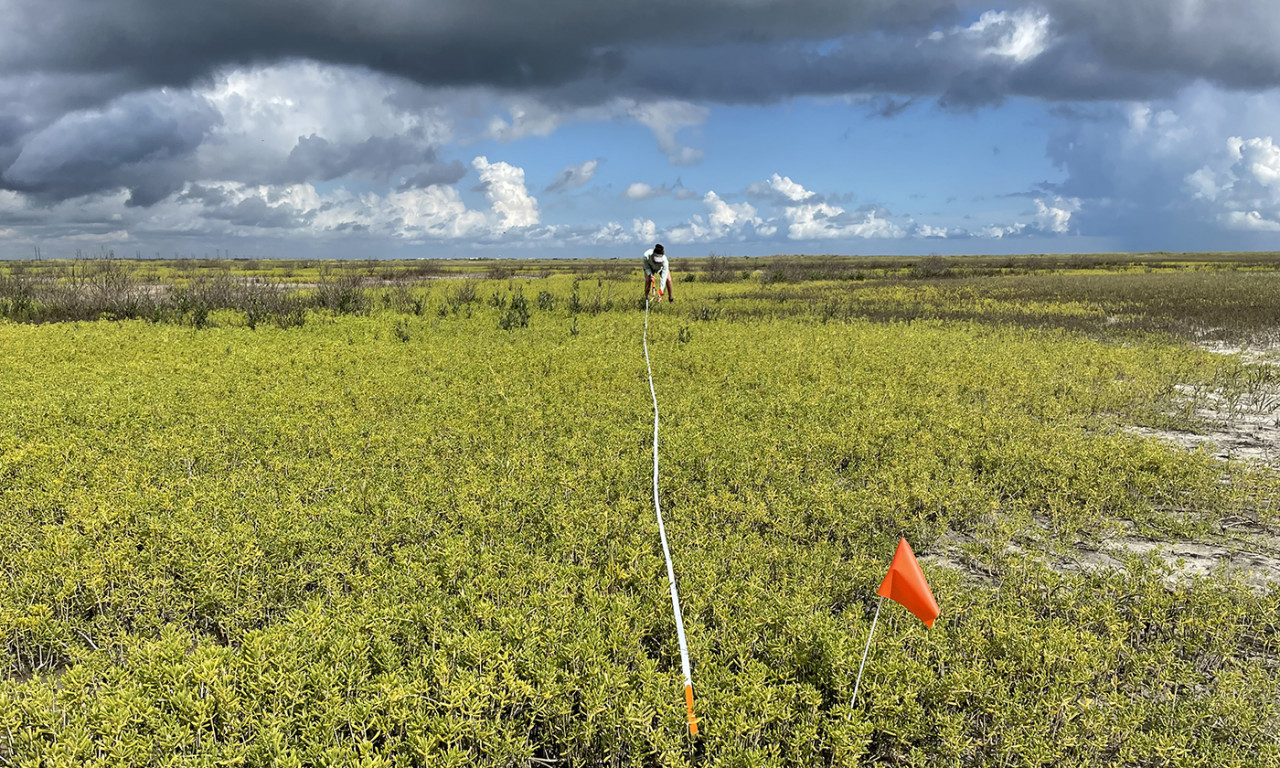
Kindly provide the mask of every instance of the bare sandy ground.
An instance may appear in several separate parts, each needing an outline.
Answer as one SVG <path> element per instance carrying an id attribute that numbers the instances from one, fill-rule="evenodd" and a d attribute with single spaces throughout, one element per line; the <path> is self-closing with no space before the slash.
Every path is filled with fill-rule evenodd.
<path id="1" fill-rule="evenodd" d="M 1244 536 L 1225 536 L 1215 541 L 1185 540 L 1159 540 L 1137 535 L 1114 536 L 1096 544 L 1079 543 L 1065 552 L 1032 553 L 1021 545 L 1010 544 L 1007 550 L 1042 559 L 1048 567 L 1061 572 L 1107 569 L 1124 570 L 1130 557 L 1155 555 L 1168 566 L 1168 583 L 1172 586 L 1186 580 L 1218 573 L 1239 580 L 1254 591 L 1265 592 L 1280 585 L 1280 537 L 1259 532 Z M 931 562 L 964 572 L 979 581 L 990 581 L 995 577 L 961 549 L 963 535 L 951 534 L 938 544 L 934 552 L 920 557 L 922 562 Z"/>
<path id="2" fill-rule="evenodd" d="M 1222 533 L 1209 540 L 1159 540 L 1133 533 L 1112 536 L 1095 544 L 1081 542 L 1065 553 L 1042 555 L 1049 566 L 1063 572 L 1104 568 L 1125 569 L 1128 557 L 1156 555 L 1168 566 L 1170 583 L 1220 572 L 1237 578 L 1260 593 L 1280 586 L 1280 535 L 1274 530 L 1251 523 L 1224 521 Z M 1195 417 L 1210 428 L 1199 433 L 1131 427 L 1132 433 L 1164 440 L 1189 450 L 1203 450 L 1220 459 L 1257 463 L 1280 470 L 1280 391 L 1230 397 L 1220 392 L 1205 392 L 1186 387 L 1183 392 L 1190 403 L 1195 403 Z M 968 536 L 953 533 L 941 542 L 933 554 L 920 558 L 967 572 L 971 576 L 984 581 L 992 576 L 961 549 Z M 1280 346 L 1245 348 L 1218 343 L 1203 346 L 1214 353 L 1239 355 L 1247 364 L 1280 365 Z M 1010 545 L 1012 551 L 1026 551 L 1017 545 Z M 1047 533 L 1047 521 L 1040 521 Z"/>
<path id="3" fill-rule="evenodd" d="M 1062 563 L 1064 567 L 1087 568 L 1107 567 L 1122 568 L 1126 556 L 1155 553 L 1169 565 L 1174 579 L 1205 575 L 1218 571 L 1234 573 L 1254 589 L 1265 590 L 1280 583 L 1280 536 L 1254 525 L 1238 532 L 1226 533 L 1218 541 L 1160 541 L 1138 536 L 1119 536 L 1103 542 L 1095 549 L 1078 548 L 1074 560 Z M 1220 392 L 1194 391 L 1187 387 L 1186 394 L 1196 403 L 1195 416 L 1211 428 L 1200 433 L 1132 427 L 1133 433 L 1161 439 L 1191 450 L 1204 450 L 1219 459 L 1255 462 L 1280 470 L 1280 392 L 1260 392 L 1232 398 Z M 1248 364 L 1273 365 L 1280 363 L 1280 347 L 1244 347 L 1215 342 L 1201 346 L 1214 353 L 1238 355 Z"/>
<path id="4" fill-rule="evenodd" d="M 1184 432 L 1135 427 L 1129 429 L 1133 433 L 1169 441 L 1191 450 L 1203 449 L 1217 458 L 1225 460 L 1235 459 L 1259 462 L 1280 470 L 1280 413 L 1253 413 L 1237 414 L 1230 422 L 1222 422 L 1222 426 L 1203 433 Z M 1200 409 L 1198 415 L 1204 415 Z"/>
<path id="5" fill-rule="evenodd" d="M 1280 584 L 1280 539 L 1270 536 L 1256 536 L 1251 539 L 1231 539 L 1218 543 L 1198 541 L 1159 541 L 1146 538 L 1125 536 L 1106 541 L 1096 550 L 1077 548 L 1074 559 L 1063 562 L 1063 568 L 1123 568 L 1125 556 L 1155 553 L 1171 568 L 1171 581 L 1221 572 L 1236 576 L 1255 590 L 1264 591 L 1274 584 Z"/>
<path id="6" fill-rule="evenodd" d="M 1223 460 L 1236 459 L 1259 462 L 1280 470 L 1280 389 L 1231 398 L 1220 392 L 1205 392 L 1186 387 L 1181 390 L 1189 402 L 1196 403 L 1194 414 L 1201 422 L 1211 426 L 1207 431 L 1197 433 L 1136 427 L 1130 428 L 1133 433 L 1165 440 L 1192 450 L 1202 449 Z M 1252 365 L 1280 365 L 1280 346 L 1250 347 L 1209 341 L 1198 346 L 1214 353 L 1239 356 L 1246 363 Z"/>

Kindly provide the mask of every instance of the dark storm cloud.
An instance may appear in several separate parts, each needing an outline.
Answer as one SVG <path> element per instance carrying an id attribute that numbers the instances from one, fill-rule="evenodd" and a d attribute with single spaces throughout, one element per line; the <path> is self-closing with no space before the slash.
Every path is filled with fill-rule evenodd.
<path id="1" fill-rule="evenodd" d="M 1098 59 L 1116 70 L 1174 73 L 1182 79 L 1205 79 L 1228 87 L 1248 90 L 1280 85 L 1280 48 L 1275 43 L 1280 34 L 1280 4 L 1272 0 L 1185 0 L 1176 3 L 1165 0 L 1044 0 L 1044 6 L 1051 12 L 1062 35 L 1087 40 L 1098 53 Z"/>
<path id="2" fill-rule="evenodd" d="M 1058 0 L 985 6 L 957 0 L 657 0 L 644 3 L 602 3 L 595 0 L 548 0 L 539 4 L 498 0 L 385 0 L 355 4 L 332 0 L 231 0 L 219 3 L 177 3 L 166 0 L 14 0 L 0 42 L 0 72 L 111 73 L 133 81 L 175 85 L 189 83 L 224 66 L 302 58 L 368 67 L 431 85 L 473 85 L 542 90 L 567 87 L 565 93 L 591 100 L 626 92 L 727 101 L 770 101 L 801 93 L 871 92 L 943 95 L 952 105 L 982 105 L 1012 93 L 1059 99 L 1162 96 L 1178 83 L 1201 77 L 1246 90 L 1280 84 L 1280 5 L 1269 0 L 1223 0 L 1170 4 L 1165 0 Z M 922 42 L 929 30 L 955 30 L 987 8 L 1050 13 L 1053 41 L 1042 58 L 1022 66 L 974 57 L 974 47 L 991 44 L 1009 31 L 1010 20 L 967 35 Z M 845 41 L 835 51 L 818 53 L 806 44 L 826 40 Z"/>
<path id="3" fill-rule="evenodd" d="M 607 80 L 585 79 L 558 89 L 570 101 L 601 101 L 610 93 L 631 93 L 643 97 L 672 97 L 694 101 L 766 103 L 793 96 L 860 93 L 886 97 L 871 105 L 884 117 L 894 117 L 920 97 L 936 97 L 944 108 L 964 110 L 995 104 L 1012 95 L 1054 100 L 1089 101 L 1154 98 L 1171 95 L 1186 80 L 1168 71 L 1137 71 L 1106 66 L 1088 40 L 1055 38 L 1046 41 L 1042 51 L 1024 61 L 993 53 L 991 36 L 954 31 L 931 38 L 908 39 L 884 34 L 862 35 L 831 42 L 819 51 L 810 43 L 740 44 L 670 50 L 650 49 L 636 53 L 625 71 Z M 1016 34 L 1015 22 L 1008 20 L 993 27 L 1005 35 Z"/>
<path id="4" fill-rule="evenodd" d="M 185 185 L 185 174 L 173 173 L 162 175 L 158 173 L 152 172 L 142 175 L 138 178 L 126 184 L 130 193 L 125 205 L 131 207 L 149 207 L 182 190 Z"/>
<path id="5" fill-rule="evenodd" d="M 314 134 L 300 138 L 283 165 L 270 181 L 279 184 L 297 183 L 307 181 L 327 181 L 357 173 L 383 179 L 402 166 L 434 162 L 435 151 L 411 137 L 404 136 L 382 137 L 375 136 L 361 142 L 335 144 Z"/>
<path id="6" fill-rule="evenodd" d="M 595 0 L 546 0 L 536 3 L 505 0 L 378 0 L 354 4 L 340 0 L 226 0 L 216 3 L 190 3 L 167 0 L 9 0 L 9 33 L 1 40 L 0 66 L 8 70 L 82 72 L 124 71 L 160 84 L 184 84 L 221 66 L 300 58 L 365 66 L 431 84 L 484 85 L 517 88 L 564 83 L 592 71 L 607 72 L 622 65 L 615 51 L 641 42 L 699 46 L 737 40 L 817 39 L 855 30 L 921 28 L 954 16 L 953 0 L 767 0 L 651 0 L 641 3 L 612 3 Z"/>
<path id="7" fill-rule="evenodd" d="M 21 119 L 15 115 L 6 115 L 0 114 L 0 147 L 10 146 L 16 143 L 18 139 L 27 132 L 27 127 Z"/>
<path id="8" fill-rule="evenodd" d="M 420 189 L 438 185 L 454 185 L 467 174 L 467 168 L 461 161 L 455 160 L 448 163 L 432 165 L 425 170 L 421 171 L 406 179 L 399 187 L 400 192 L 410 189 Z"/>
<path id="9" fill-rule="evenodd" d="M 204 214 L 206 218 L 221 220 L 237 226 L 254 227 L 268 229 L 293 229 L 303 225 L 315 214 L 309 213 L 301 213 L 291 206 L 283 204 L 273 206 L 261 197 L 251 197 L 242 200 L 234 205 L 225 205 L 206 209 Z"/>
<path id="10" fill-rule="evenodd" d="M 1032 96 L 1054 101 L 1085 102 L 1120 100 L 1143 100 L 1170 96 L 1187 81 L 1174 73 L 1160 69 L 1136 70 L 1110 66 L 1103 61 L 1090 41 L 1078 39 L 1058 40 L 1039 56 L 1009 72 L 1005 85 L 1009 94 Z"/>
<path id="11" fill-rule="evenodd" d="M 70 113 L 30 137 L 0 177 L 3 186 L 42 198 L 61 199 L 129 186 L 134 204 L 149 205 L 182 187 L 180 162 L 198 147 L 221 117 L 204 98 L 183 94 L 152 92 L 123 97 L 103 111 Z"/>
<path id="12" fill-rule="evenodd" d="M 179 202 L 198 202 L 210 207 L 216 207 L 224 205 L 228 198 L 224 191 L 216 187 L 212 187 L 199 184 L 190 184 L 183 192 L 179 198 Z"/>
<path id="13" fill-rule="evenodd" d="M 17 160 L 27 139 L 69 113 L 95 106 L 133 89 L 137 83 L 121 76 L 100 74 L 70 75 L 34 73 L 17 76 L 6 75 L 0 68 L 0 176 Z M 9 187 L 0 179 L 0 189 Z M 0 30 L 0 40 L 5 33 Z"/>
<path id="14" fill-rule="evenodd" d="M 19 74 L 9 74 L 10 68 L 0 66 L 0 116 L 18 135 L 43 128 L 66 113 L 99 105 L 138 88 L 139 83 L 136 79 L 116 73 L 97 73 L 67 74 L 44 72 L 23 72 Z M 9 139 L 0 135 L 0 146 Z M 0 29 L 0 41 L 7 32 Z M 4 1 L 0 0 L 0 11 Z"/>
<path id="15" fill-rule="evenodd" d="M 167 0 L 7 0 L 5 30 L 0 31 L 0 73 L 107 74 L 127 82 L 185 86 L 224 67 L 299 58 L 361 67 L 402 76 L 426 85 L 476 85 L 538 92 L 577 102 L 601 101 L 619 95 L 690 98 L 718 102 L 768 102 L 796 95 L 853 92 L 938 96 L 949 106 L 970 109 L 1015 94 L 1067 100 L 1158 97 L 1198 77 L 1243 90 L 1280 84 L 1280 4 L 1270 0 L 1189 0 L 1171 7 L 1167 0 L 1052 0 L 976 3 L 965 0 L 651 0 L 639 4 L 592 0 L 546 0 L 536 3 L 507 0 L 370 0 L 226 0 L 214 4 Z M 1025 62 L 987 55 L 1029 15 L 1050 18 L 1043 54 Z M 968 26 L 986 9 L 1003 13 L 986 26 Z"/>

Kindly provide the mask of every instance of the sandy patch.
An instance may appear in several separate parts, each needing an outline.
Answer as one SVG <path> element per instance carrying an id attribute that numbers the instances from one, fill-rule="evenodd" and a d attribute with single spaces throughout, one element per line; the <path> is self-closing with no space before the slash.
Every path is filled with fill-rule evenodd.
<path id="1" fill-rule="evenodd" d="M 1170 582 L 1219 572 L 1238 577 L 1253 589 L 1265 592 L 1272 585 L 1280 582 L 1280 542 L 1273 538 L 1250 542 L 1159 541 L 1147 538 L 1124 536 L 1105 541 L 1097 548 L 1078 547 L 1074 555 L 1061 563 L 1064 569 L 1124 568 L 1126 558 L 1132 555 L 1144 556 L 1154 554 L 1165 562 L 1170 569 Z"/>
<path id="2" fill-rule="evenodd" d="M 1058 572 L 1076 572 L 1101 569 L 1125 570 L 1128 557 L 1154 555 L 1162 560 L 1170 570 L 1167 579 L 1170 586 L 1193 578 L 1208 576 L 1216 573 L 1240 580 L 1256 592 L 1265 593 L 1280 583 L 1280 539 L 1272 538 L 1262 542 L 1244 542 L 1168 541 L 1139 537 L 1117 537 L 1096 545 L 1081 543 L 1065 554 L 1033 553 L 1012 544 L 1007 550 L 1044 561 L 1048 567 Z M 946 547 L 918 559 L 924 562 L 963 572 L 969 577 L 982 582 L 998 582 L 999 574 L 989 569 L 957 547 Z"/>
<path id="3" fill-rule="evenodd" d="M 1216 354 L 1231 355 L 1239 355 L 1244 362 L 1252 364 L 1269 363 L 1280 363 L 1280 346 L 1262 346 L 1235 344 L 1222 341 L 1207 341 L 1195 344 L 1197 347 Z"/>
<path id="4" fill-rule="evenodd" d="M 1278 414 L 1246 414 L 1236 416 L 1232 422 L 1224 422 L 1223 427 L 1203 433 L 1197 433 L 1136 427 L 1131 427 L 1128 431 L 1143 436 L 1156 438 L 1179 445 L 1189 450 L 1204 450 L 1216 458 L 1223 460 L 1244 460 L 1253 461 L 1280 469 L 1280 425 L 1277 421 Z"/>
<path id="5" fill-rule="evenodd" d="M 1157 539 L 1131 532 L 1112 535 L 1099 542 L 1078 541 L 1066 549 L 1051 545 L 1049 520 L 1038 515 L 1028 530 L 1003 546 L 1005 554 L 1038 560 L 1057 572 L 1076 572 L 1100 569 L 1126 570 L 1128 558 L 1156 556 L 1170 569 L 1166 581 L 1171 586 L 1193 578 L 1219 574 L 1238 579 L 1255 591 L 1263 593 L 1280 584 L 1280 536 L 1270 529 L 1254 524 L 1246 524 L 1209 540 Z M 988 568 L 981 559 L 966 551 L 965 544 L 980 541 L 982 537 L 950 530 L 919 560 L 962 572 L 975 581 L 990 583 L 999 581 L 999 572 Z"/>
<path id="6" fill-rule="evenodd" d="M 1128 428 L 1132 433 L 1164 440 L 1191 450 L 1204 450 L 1222 460 L 1248 460 L 1280 469 L 1280 388 L 1270 387 L 1233 395 L 1218 391 L 1205 391 L 1189 386 L 1181 386 L 1178 394 L 1194 407 L 1193 412 L 1196 419 L 1209 427 L 1204 431 L 1192 432 L 1134 427 Z M 1280 364 L 1280 346 L 1252 347 L 1218 342 L 1210 342 L 1199 345 L 1205 350 L 1219 354 L 1238 355 L 1246 364 L 1264 366 Z"/>

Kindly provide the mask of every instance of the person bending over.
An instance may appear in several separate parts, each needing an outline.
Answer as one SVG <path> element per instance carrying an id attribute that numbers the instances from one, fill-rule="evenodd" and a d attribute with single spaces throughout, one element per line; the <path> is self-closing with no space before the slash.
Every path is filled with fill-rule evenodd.
<path id="1" fill-rule="evenodd" d="M 658 295 L 657 302 L 661 303 L 664 293 L 664 285 L 667 300 L 673 302 L 672 283 L 670 275 L 669 263 L 662 244 L 656 244 L 646 251 L 643 258 L 643 264 L 645 276 L 645 299 L 648 300 L 656 275 L 658 279 Z"/>

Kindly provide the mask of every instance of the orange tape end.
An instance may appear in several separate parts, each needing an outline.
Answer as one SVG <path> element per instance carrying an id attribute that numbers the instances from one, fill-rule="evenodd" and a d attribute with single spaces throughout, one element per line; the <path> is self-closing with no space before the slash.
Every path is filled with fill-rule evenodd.
<path id="1" fill-rule="evenodd" d="M 688 722 L 690 734 L 695 737 L 698 735 L 698 729 L 697 720 L 694 714 L 693 705 L 693 694 L 691 685 L 685 685 L 685 697 L 686 701 Z"/>

